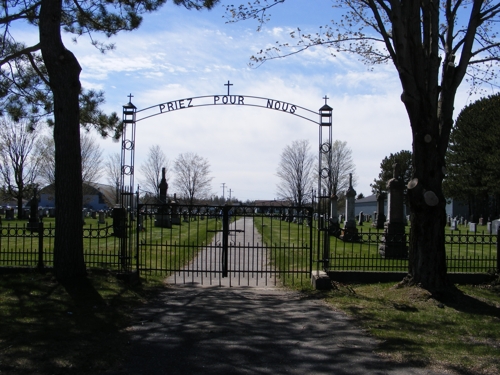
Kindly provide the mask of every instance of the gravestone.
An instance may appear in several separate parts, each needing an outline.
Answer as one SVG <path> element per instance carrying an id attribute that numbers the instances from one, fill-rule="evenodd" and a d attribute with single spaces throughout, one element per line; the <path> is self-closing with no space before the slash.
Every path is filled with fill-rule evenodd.
<path id="1" fill-rule="evenodd" d="M 376 219 L 372 225 L 374 227 L 377 229 L 384 229 L 385 221 L 386 221 L 386 217 L 384 213 L 384 203 L 387 196 L 385 193 L 378 193 L 377 196 L 377 212 Z"/>
<path id="2" fill-rule="evenodd" d="M 379 254 L 384 258 L 398 258 L 402 259 L 408 257 L 408 249 L 406 245 L 406 241 L 404 207 L 404 184 L 400 175 L 399 169 L 397 164 L 394 164 L 393 169 L 393 178 L 387 182 L 388 194 L 388 210 L 387 221 L 384 226 L 384 234 L 381 240 L 381 244 L 379 247 Z"/>
<path id="3" fill-rule="evenodd" d="M 496 235 L 498 232 L 498 230 L 500 226 L 500 219 L 497 219 L 492 221 L 492 234 Z"/>
<path id="4" fill-rule="evenodd" d="M 145 230 L 144 225 L 144 215 L 138 215 L 138 225 L 137 223 L 139 231 L 143 231 Z"/>
<path id="5" fill-rule="evenodd" d="M 492 224 L 491 222 L 487 222 L 487 233 L 492 234 Z"/>
<path id="6" fill-rule="evenodd" d="M 349 187 L 346 193 L 345 212 L 346 217 L 344 227 L 341 234 L 339 238 L 347 242 L 356 242 L 359 240 L 358 231 L 356 226 L 355 215 L 355 202 L 356 192 L 353 188 L 352 183 L 352 172 L 349 175 Z"/>
<path id="7" fill-rule="evenodd" d="M 333 194 L 331 198 L 331 216 L 329 226 L 329 234 L 338 238 L 339 237 L 341 232 L 340 229 L 340 222 L 338 214 L 337 203 L 338 205 L 338 199 L 337 195 Z"/>
<path id="8" fill-rule="evenodd" d="M 171 221 L 172 225 L 179 225 L 181 224 L 179 210 L 179 204 L 176 198 L 176 193 L 174 193 L 174 195 L 173 199 L 171 203 Z"/>
<path id="9" fill-rule="evenodd" d="M 475 223 L 471 222 L 470 224 L 469 222 L 469 231 L 475 233 L 477 230 L 477 223 Z"/>
<path id="10" fill-rule="evenodd" d="M 105 218 L 104 211 L 102 210 L 100 210 L 98 216 L 98 223 L 101 224 L 105 224 Z"/>
<path id="11" fill-rule="evenodd" d="M 14 209 L 9 207 L 8 207 L 5 212 L 5 219 L 8 220 L 14 220 Z"/>
<path id="12" fill-rule="evenodd" d="M 34 187 L 33 192 L 33 198 L 31 199 L 30 206 L 30 216 L 28 224 L 28 229 L 33 232 L 38 232 L 39 227 L 38 208 L 38 198 L 37 189 L 38 188 Z"/>
<path id="13" fill-rule="evenodd" d="M 171 220 L 170 211 L 170 207 L 166 204 L 168 203 L 167 196 L 168 184 L 166 180 L 166 169 L 162 167 L 162 178 L 158 187 L 159 187 L 160 195 L 159 193 L 160 206 L 157 211 L 155 215 L 155 222 L 154 226 L 164 228 L 171 228 L 172 225 Z"/>
<path id="14" fill-rule="evenodd" d="M 458 220 L 455 219 L 451 220 L 450 230 L 457 230 L 457 221 Z"/>
<path id="15" fill-rule="evenodd" d="M 362 226 L 365 220 L 363 212 L 361 211 L 359 214 L 358 225 L 361 226 Z"/>
<path id="16" fill-rule="evenodd" d="M 125 208 L 121 207 L 115 207 L 112 212 L 113 222 L 113 236 L 121 238 L 125 238 L 126 236 L 126 212 Z"/>

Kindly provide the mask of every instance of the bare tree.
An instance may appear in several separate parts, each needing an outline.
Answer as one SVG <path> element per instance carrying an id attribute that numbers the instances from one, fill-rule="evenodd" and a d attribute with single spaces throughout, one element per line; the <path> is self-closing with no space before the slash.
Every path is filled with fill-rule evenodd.
<path id="1" fill-rule="evenodd" d="M 43 184 L 48 185 L 53 185 L 55 182 L 55 161 L 54 152 L 55 148 L 54 145 L 54 141 L 52 137 L 42 136 L 40 140 L 38 151 L 42 159 L 40 167 L 40 179 Z"/>
<path id="2" fill-rule="evenodd" d="M 295 204 L 300 206 L 306 203 L 312 191 L 313 185 L 313 174 L 314 158 L 310 151 L 309 140 L 295 140 L 292 144 L 285 147 L 282 152 L 277 174 L 280 180 L 277 186 L 277 194 L 279 198 L 289 200 Z"/>
<path id="3" fill-rule="evenodd" d="M 121 178 L 121 157 L 119 153 L 109 154 L 106 160 L 104 166 L 104 173 L 106 177 L 107 182 L 116 189 L 115 198 L 115 202 L 119 204 L 119 189 Z"/>
<path id="4" fill-rule="evenodd" d="M 168 184 L 169 178 L 169 171 L 170 163 L 159 145 L 154 145 L 149 148 L 148 156 L 145 162 L 141 166 L 141 171 L 144 177 L 141 183 L 143 184 L 145 189 L 153 193 L 157 198 L 159 195 L 159 187 L 162 177 L 162 168 L 165 168 L 166 172 L 166 179 Z"/>
<path id="5" fill-rule="evenodd" d="M 87 133 L 82 133 L 80 137 L 81 139 L 81 150 L 82 178 L 83 182 L 89 183 L 93 183 L 98 181 L 102 174 L 102 150 L 99 145 L 91 135 Z M 43 181 L 48 184 L 54 184 L 56 176 L 55 147 L 55 143 L 52 137 L 42 137 L 42 145 L 39 152 L 41 153 L 43 160 L 40 173 L 40 176 Z"/>
<path id="6" fill-rule="evenodd" d="M 180 154 L 174 163 L 174 170 L 176 174 L 174 181 L 175 185 L 182 197 L 186 198 L 189 204 L 193 204 L 195 199 L 205 199 L 210 197 L 212 176 L 210 178 L 210 165 L 208 160 L 194 153 L 188 152 L 186 153 Z"/>
<path id="7" fill-rule="evenodd" d="M 38 135 L 37 130 L 25 122 L 16 123 L 5 119 L 0 119 L 0 175 L 3 181 L 6 196 L 13 198 L 17 201 L 18 218 L 24 218 L 23 207 L 23 199 L 31 198 L 38 176 L 41 157 L 36 151 L 37 149 Z"/>
<path id="8" fill-rule="evenodd" d="M 93 137 L 88 133 L 83 133 L 81 136 L 81 145 L 82 167 L 82 182 L 88 182 L 92 183 L 98 181 L 102 174 L 102 154 L 103 152 L 101 148 L 94 137 Z"/>
<path id="9" fill-rule="evenodd" d="M 411 227 L 409 259 L 409 273 L 404 282 L 408 285 L 420 285 L 429 290 L 445 290 L 454 287 L 447 276 L 446 254 L 445 250 L 446 200 L 443 191 L 443 182 L 446 172 L 445 157 L 453 124 L 454 103 L 458 88 L 466 76 L 476 90 L 481 83 L 489 83 L 497 78 L 500 55 L 497 27 L 500 17 L 500 3 L 496 0 L 413 1 L 387 0 L 336 0 L 333 24 L 322 28 L 316 33 L 303 33 L 298 29 L 292 33 L 293 42 L 278 43 L 262 51 L 252 59 L 258 63 L 295 54 L 315 46 L 326 46 L 331 48 L 333 54 L 344 52 L 357 54 L 367 64 L 378 64 L 392 61 L 402 86 L 401 99 L 407 111 L 413 136 L 413 175 L 408 187 L 408 194 L 411 210 Z M 286 0 L 255 0 L 239 6 L 228 6 L 231 16 L 237 19 L 256 19 L 260 21 L 259 28 L 268 20 L 267 10 Z"/>
<path id="10" fill-rule="evenodd" d="M 329 168 L 330 172 L 329 178 L 325 182 L 323 188 L 328 192 L 328 196 L 335 194 L 343 193 L 349 189 L 349 175 L 352 174 L 352 180 L 353 186 L 356 185 L 356 179 L 355 172 L 356 168 L 352 158 L 352 150 L 347 145 L 346 141 L 335 140 L 332 146 L 331 158 L 328 160 L 327 154 L 323 154 L 323 163 Z"/>

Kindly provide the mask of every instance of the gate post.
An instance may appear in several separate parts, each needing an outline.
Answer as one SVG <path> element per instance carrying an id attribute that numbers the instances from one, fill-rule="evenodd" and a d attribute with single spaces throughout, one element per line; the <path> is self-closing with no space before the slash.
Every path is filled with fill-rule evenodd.
<path id="1" fill-rule="evenodd" d="M 222 223 L 222 255 L 221 253 L 222 259 L 222 277 L 228 277 L 228 256 L 229 234 L 229 213 L 230 207 L 228 204 L 224 204 L 222 211 L 223 212 Z"/>
<path id="2" fill-rule="evenodd" d="M 44 230 L 44 226 L 42 221 L 41 220 L 38 224 L 38 261 L 37 268 L 40 272 L 44 269 L 43 254 L 43 250 Z"/>
<path id="3" fill-rule="evenodd" d="M 331 171 L 332 153 L 332 113 L 333 109 L 327 105 L 328 96 L 325 96 L 325 105 L 320 108 L 319 113 L 320 118 L 319 125 L 319 134 L 318 189 L 317 188 L 318 196 L 318 255 L 321 254 L 323 259 L 318 259 L 318 262 L 323 262 L 323 269 L 327 272 L 329 268 L 330 246 L 330 232 L 329 228 L 330 224 L 331 208 L 331 204 L 330 199 L 332 195 Z"/>
<path id="4" fill-rule="evenodd" d="M 500 273 L 500 225 L 497 230 L 497 241 L 496 245 L 497 257 L 497 272 Z"/>
<path id="5" fill-rule="evenodd" d="M 123 106 L 123 127 L 121 147 L 121 157 L 120 206 L 125 212 L 125 218 L 124 233 L 119 237 L 120 247 L 121 266 L 123 272 L 132 272 L 132 248 L 135 243 L 133 236 L 132 225 L 134 213 L 135 202 L 133 190 L 134 188 L 134 173 L 135 151 L 136 115 L 136 108 L 131 101 L 132 95 L 130 94 L 128 103 Z"/>

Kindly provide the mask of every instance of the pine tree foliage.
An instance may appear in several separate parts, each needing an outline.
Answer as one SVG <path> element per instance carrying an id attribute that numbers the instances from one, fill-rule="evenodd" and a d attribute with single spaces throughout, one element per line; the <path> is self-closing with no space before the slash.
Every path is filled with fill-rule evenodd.
<path id="1" fill-rule="evenodd" d="M 374 194 L 387 192 L 387 184 L 389 180 L 393 178 L 394 164 L 397 164 L 402 178 L 405 185 L 406 186 L 411 179 L 413 174 L 412 165 L 412 152 L 407 150 L 403 150 L 394 154 L 391 154 L 383 159 L 380 165 L 381 171 L 378 176 L 371 185 L 373 195 Z"/>
<path id="2" fill-rule="evenodd" d="M 498 203 L 500 195 L 500 151 L 500 94 L 495 94 L 481 99 L 465 107 L 460 113 L 450 136 L 450 146 L 446 157 L 447 167 L 447 175 L 443 185 L 447 197 L 468 202 L 473 215 L 498 215 Z"/>

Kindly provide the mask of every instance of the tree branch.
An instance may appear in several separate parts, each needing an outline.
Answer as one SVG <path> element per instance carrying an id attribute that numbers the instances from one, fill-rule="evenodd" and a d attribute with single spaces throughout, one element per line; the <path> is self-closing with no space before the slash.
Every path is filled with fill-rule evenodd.
<path id="1" fill-rule="evenodd" d="M 17 51 L 1 60 L 0 61 L 0 66 L 24 55 L 30 55 L 30 53 L 35 52 L 40 50 L 40 43 L 37 43 L 37 44 L 30 47 L 25 48 L 21 50 Z"/>

